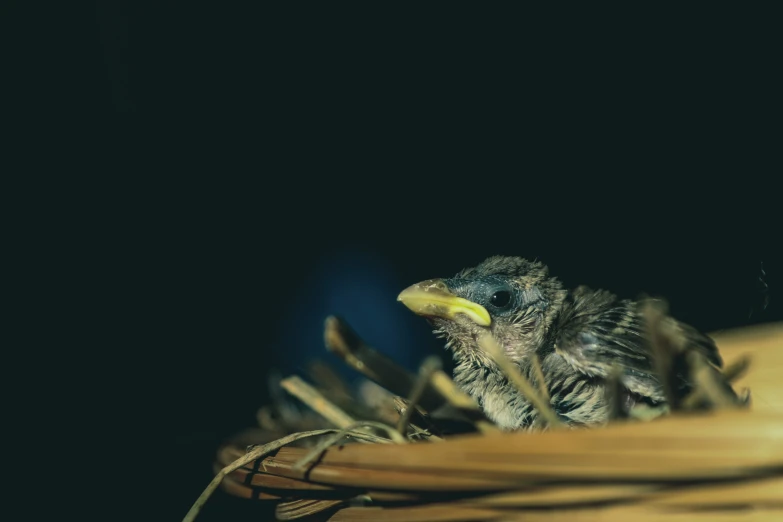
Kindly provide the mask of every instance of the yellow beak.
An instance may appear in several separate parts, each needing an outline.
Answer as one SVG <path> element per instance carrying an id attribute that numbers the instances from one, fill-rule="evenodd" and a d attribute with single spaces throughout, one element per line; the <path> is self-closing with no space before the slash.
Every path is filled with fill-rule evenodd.
<path id="1" fill-rule="evenodd" d="M 402 291 L 399 295 L 397 300 L 401 302 L 412 311 L 418 315 L 448 319 L 453 319 L 459 314 L 465 315 L 478 325 L 488 327 L 491 323 L 491 317 L 483 306 L 463 298 L 458 297 L 449 291 L 445 283 L 439 279 L 432 279 L 415 284 Z"/>

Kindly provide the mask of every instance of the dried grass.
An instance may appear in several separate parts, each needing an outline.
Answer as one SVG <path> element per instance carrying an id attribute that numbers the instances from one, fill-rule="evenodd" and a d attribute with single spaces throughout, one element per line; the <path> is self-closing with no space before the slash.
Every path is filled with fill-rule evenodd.
<path id="1" fill-rule="evenodd" d="M 606 426 L 587 429 L 560 429 L 534 433 L 501 433 L 431 360 L 416 377 L 366 345 L 338 318 L 327 319 L 325 337 L 330 350 L 359 372 L 391 391 L 387 404 L 368 409 L 360 398 L 349 398 L 331 374 L 319 368 L 320 380 L 341 389 L 339 408 L 329 400 L 329 389 L 317 390 L 296 377 L 283 381 L 287 390 L 338 428 L 319 433 L 314 447 L 288 446 L 309 435 L 295 433 L 284 440 L 268 441 L 278 433 L 296 431 L 296 422 L 289 417 L 270 432 L 271 415 L 265 415 L 265 429 L 250 430 L 218 450 L 215 467 L 219 474 L 185 519 L 189 522 L 218 483 L 232 495 L 276 504 L 278 520 L 308 519 L 346 521 L 577 520 L 626 521 L 664 520 L 671 521 L 783 520 L 783 323 L 712 334 L 727 364 L 722 374 L 709 370 L 700 359 L 688 359 L 698 388 L 666 416 L 647 421 L 622 417 Z M 653 309 L 649 325 L 661 351 L 661 371 L 666 371 L 667 360 L 678 341 L 654 325 L 662 323 Z M 545 392 L 511 375 L 520 390 L 546 411 Z M 730 381 L 736 390 L 753 389 L 750 408 L 725 395 L 721 386 Z M 241 443 L 246 440 L 268 443 L 245 451 Z M 707 411 L 690 409 L 706 400 L 712 407 Z M 355 419 L 375 417 L 360 425 Z"/>

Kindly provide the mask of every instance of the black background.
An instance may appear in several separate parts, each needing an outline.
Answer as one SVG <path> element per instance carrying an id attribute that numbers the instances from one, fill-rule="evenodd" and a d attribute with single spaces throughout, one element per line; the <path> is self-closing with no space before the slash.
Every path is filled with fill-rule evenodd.
<path id="1" fill-rule="evenodd" d="M 544 29 L 535 16 L 444 7 L 442 11 L 301 5 L 296 13 L 236 9 L 216 4 L 133 6 L 115 2 L 69 10 L 66 24 L 53 23 L 69 43 L 48 45 L 44 54 L 58 63 L 50 78 L 56 83 L 47 99 L 97 128 L 85 160 L 104 177 L 89 187 L 92 261 L 115 326 L 102 341 L 105 367 L 133 369 L 122 396 L 135 414 L 133 425 L 169 462 L 148 500 L 160 517 L 182 517 L 211 477 L 211 459 L 219 440 L 250 424 L 266 396 L 265 375 L 278 361 L 275 349 L 284 337 L 276 326 L 302 302 L 292 288 L 327 255 L 343 251 L 371 252 L 390 263 L 402 285 L 449 274 L 497 253 L 539 258 L 568 285 L 587 284 L 631 297 L 643 292 L 667 297 L 675 316 L 707 331 L 781 319 L 777 178 L 780 173 L 776 73 L 760 52 L 772 43 L 760 29 L 750 39 L 723 28 L 695 37 L 701 18 L 674 20 L 665 32 L 625 24 L 610 33 L 581 27 L 580 37 L 562 38 L 580 25 L 580 13 L 571 13 Z M 217 493 L 200 520 L 264 519 L 255 507 Z M 763 261 L 771 300 L 763 313 L 757 281 Z M 421 324 L 416 331 L 434 352 L 438 345 Z"/>

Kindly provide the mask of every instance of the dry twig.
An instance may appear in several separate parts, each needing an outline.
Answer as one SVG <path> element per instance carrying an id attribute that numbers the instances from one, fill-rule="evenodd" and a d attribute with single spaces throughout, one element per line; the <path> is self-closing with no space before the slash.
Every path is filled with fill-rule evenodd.
<path id="1" fill-rule="evenodd" d="M 622 385 L 621 378 L 622 374 L 622 370 L 618 365 L 613 365 L 606 380 L 607 393 L 609 397 L 609 402 L 611 410 L 609 417 L 612 420 L 616 420 L 623 419 L 628 417 L 628 411 L 626 411 L 626 406 L 623 400 Z"/>
<path id="2" fill-rule="evenodd" d="M 433 441 L 443 441 L 441 429 L 435 425 L 430 418 L 428 413 L 424 411 L 417 406 L 409 406 L 407 400 L 398 396 L 394 396 L 394 407 L 398 414 L 398 418 L 406 413 L 410 408 L 408 426 L 415 431 L 414 435 L 421 434 L 426 434 L 427 439 Z"/>
<path id="3" fill-rule="evenodd" d="M 540 359 L 537 353 L 534 353 L 531 358 L 531 364 L 535 378 L 538 384 L 541 395 L 548 404 L 550 400 L 549 390 L 548 391 L 542 368 Z"/>
<path id="4" fill-rule="evenodd" d="M 737 407 L 738 405 L 734 397 L 727 392 L 725 383 L 720 381 L 720 373 L 713 367 L 709 364 L 704 356 L 697 352 L 690 352 L 687 357 L 689 365 L 691 369 L 692 378 L 696 385 L 696 389 L 702 394 L 711 402 L 713 406 L 720 408 L 728 408 Z"/>
<path id="5" fill-rule="evenodd" d="M 416 378 L 413 374 L 395 363 L 390 359 L 364 343 L 360 337 L 352 330 L 346 322 L 334 316 L 326 318 L 324 337 L 327 349 L 339 357 L 352 368 L 394 394 L 404 397 L 409 397 L 415 385 Z M 443 404 L 435 392 L 428 387 L 424 391 L 419 402 L 428 411 L 433 411 Z"/>
<path id="6" fill-rule="evenodd" d="M 432 375 L 435 371 L 439 370 L 441 366 L 440 361 L 437 357 L 433 356 L 426 358 L 420 368 L 418 378 L 412 390 L 407 402 L 407 406 L 403 413 L 400 417 L 397 426 L 398 432 L 404 436 L 407 434 L 407 427 L 409 422 L 418 402 L 429 384 Z"/>
<path id="7" fill-rule="evenodd" d="M 562 426 L 561 422 L 548 403 L 538 394 L 530 383 L 522 374 L 517 367 L 504 353 L 492 335 L 487 333 L 479 337 L 478 342 L 479 346 L 490 355 L 504 375 L 508 378 L 511 383 L 515 385 L 520 392 L 538 411 L 541 416 L 546 420 L 550 427 L 555 428 Z"/>
<path id="8" fill-rule="evenodd" d="M 742 376 L 746 372 L 750 365 L 750 357 L 746 355 L 741 357 L 737 360 L 725 367 L 721 372 L 723 380 L 728 384 L 733 382 Z M 698 387 L 681 402 L 684 409 L 692 409 L 696 407 L 708 398 L 706 391 L 703 387 Z M 740 402 L 744 403 L 747 402 L 747 398 L 741 398 Z"/>
<path id="9" fill-rule="evenodd" d="M 271 452 L 291 443 L 304 438 L 321 435 L 334 432 L 334 429 L 325 429 L 306 432 L 295 433 L 261 446 L 257 446 L 249 449 L 247 453 L 242 457 L 221 469 L 201 494 L 183 519 L 183 522 L 193 522 L 205 503 L 227 475 L 252 462 L 266 455 Z M 365 433 L 357 432 L 350 432 L 351 436 L 366 439 L 376 438 Z"/>
<path id="10" fill-rule="evenodd" d="M 470 420 L 480 433 L 492 433 L 502 431 L 488 419 L 486 417 L 474 399 L 459 389 L 453 381 L 441 370 L 437 370 L 432 373 L 430 382 L 433 386 L 449 404 Z"/>
<path id="11" fill-rule="evenodd" d="M 672 373 L 674 360 L 677 354 L 676 340 L 670 321 L 666 321 L 667 315 L 666 304 L 658 300 L 648 300 L 643 305 L 642 313 L 645 318 L 646 331 L 649 341 L 655 367 L 667 403 L 672 410 L 678 409 L 681 407 Z"/>
<path id="12" fill-rule="evenodd" d="M 393 428 L 384 424 L 372 421 L 361 421 L 337 432 L 333 436 L 326 439 L 320 443 L 292 466 L 293 470 L 301 470 L 325 450 L 336 444 L 346 436 L 349 436 L 353 430 L 360 428 L 371 427 L 384 431 L 389 434 L 389 439 L 370 435 L 369 442 L 384 443 L 392 443 L 403 444 L 407 443 L 407 439 L 401 435 Z"/>
<path id="13" fill-rule="evenodd" d="M 340 428 L 346 428 L 356 423 L 356 421 L 339 408 L 330 402 L 320 393 L 297 376 L 292 376 L 281 381 L 281 386 L 288 392 L 299 399 L 312 409 L 334 425 Z"/>

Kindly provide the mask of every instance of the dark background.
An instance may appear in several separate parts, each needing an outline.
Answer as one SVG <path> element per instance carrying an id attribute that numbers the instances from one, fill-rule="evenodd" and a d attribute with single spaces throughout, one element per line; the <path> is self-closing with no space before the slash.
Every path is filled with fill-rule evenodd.
<path id="1" fill-rule="evenodd" d="M 406 314 L 394 300 L 401 288 L 425 278 L 450 275 L 495 253 L 541 259 L 568 285 L 589 284 L 631 298 L 643 292 L 666 297 L 675 316 L 708 332 L 783 318 L 778 292 L 782 272 L 778 226 L 780 155 L 776 72 L 760 51 L 772 45 L 762 29 L 749 38 L 723 29 L 696 38 L 692 33 L 701 17 L 674 22 L 665 34 L 632 26 L 561 39 L 529 15 L 449 9 L 434 12 L 303 6 L 295 13 L 242 10 L 210 4 L 140 6 L 107 1 L 56 14 L 51 22 L 66 39 L 46 47 L 44 54 L 58 64 L 51 76 L 55 86 L 47 100 L 94 125 L 86 161 L 102 174 L 101 181 L 84 189 L 99 209 L 90 216 L 97 233 L 88 240 L 98 254 L 95 271 L 121 324 L 103 342 L 106 366 L 134 368 L 123 395 L 139 418 L 133 424 L 170 461 L 150 501 L 162 518 L 182 517 L 211 477 L 211 459 L 220 440 L 253 423 L 255 411 L 267 398 L 266 377 L 272 367 L 290 374 L 311 354 L 323 354 L 319 336 L 326 313 L 342 313 L 369 342 L 413 367 L 428 353 L 443 353 L 423 322 Z M 264 519 L 255 507 L 218 493 L 208 504 L 200 520 Z M 567 13 L 553 25 L 566 34 L 580 26 L 580 13 Z M 770 305 L 761 310 L 765 295 L 758 282 L 763 261 Z"/>

